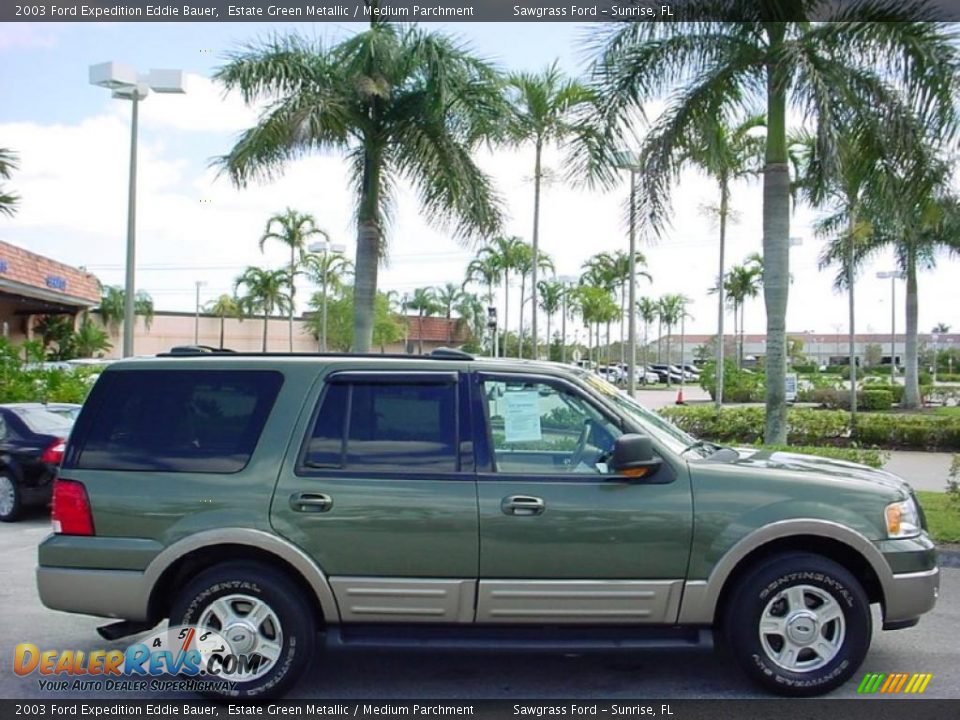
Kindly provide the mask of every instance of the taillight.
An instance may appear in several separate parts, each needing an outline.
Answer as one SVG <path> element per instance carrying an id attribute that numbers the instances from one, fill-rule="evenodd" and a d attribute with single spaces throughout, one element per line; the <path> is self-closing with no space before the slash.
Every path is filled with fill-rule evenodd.
<path id="1" fill-rule="evenodd" d="M 54 482 L 52 498 L 52 511 L 51 516 L 54 534 L 91 536 L 95 535 L 91 507 L 84 485 L 77 481 L 57 478 Z"/>
<path id="2" fill-rule="evenodd" d="M 66 444 L 66 440 L 62 438 L 58 438 L 51 443 L 44 451 L 41 456 L 41 462 L 56 465 L 60 465 L 63 459 Z"/>

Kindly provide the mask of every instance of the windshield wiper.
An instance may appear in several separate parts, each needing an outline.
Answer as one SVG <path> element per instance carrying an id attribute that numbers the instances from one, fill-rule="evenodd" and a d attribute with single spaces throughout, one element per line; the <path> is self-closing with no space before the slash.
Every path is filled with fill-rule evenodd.
<path id="1" fill-rule="evenodd" d="M 681 456 L 691 450 L 710 449 L 710 455 L 724 448 L 718 444 L 702 440 L 698 440 L 690 444 L 680 453 Z"/>

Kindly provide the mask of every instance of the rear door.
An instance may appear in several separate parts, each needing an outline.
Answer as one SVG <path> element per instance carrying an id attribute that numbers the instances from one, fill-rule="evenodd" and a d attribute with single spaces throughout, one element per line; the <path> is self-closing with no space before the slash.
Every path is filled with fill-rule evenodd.
<path id="1" fill-rule="evenodd" d="M 344 622 L 472 622 L 479 553 L 477 498 L 466 392 L 456 371 L 351 371 L 328 374 L 313 413 L 302 426 L 301 443 L 284 463 L 272 506 L 271 519 L 275 529 L 307 551 L 328 575 Z"/>

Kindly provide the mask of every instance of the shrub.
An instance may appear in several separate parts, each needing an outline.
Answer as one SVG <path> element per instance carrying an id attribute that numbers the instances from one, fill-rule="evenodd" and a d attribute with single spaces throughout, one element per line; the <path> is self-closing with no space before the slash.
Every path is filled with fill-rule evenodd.
<path id="1" fill-rule="evenodd" d="M 724 364 L 724 401 L 740 403 L 749 402 L 758 402 L 763 400 L 765 390 L 764 375 L 759 372 L 748 373 L 738 369 L 732 360 L 726 360 Z M 715 399 L 716 375 L 715 377 L 716 362 L 707 362 L 700 373 L 699 385 Z"/>
<path id="2" fill-rule="evenodd" d="M 868 410 L 879 411 L 888 410 L 892 407 L 893 399 L 893 393 L 887 389 L 866 389 L 868 390 L 858 391 L 858 406 L 864 410 Z"/>
<path id="3" fill-rule="evenodd" d="M 796 373 L 808 374 L 812 374 L 817 372 L 819 367 L 814 363 L 800 363 L 792 365 L 792 371 Z"/>

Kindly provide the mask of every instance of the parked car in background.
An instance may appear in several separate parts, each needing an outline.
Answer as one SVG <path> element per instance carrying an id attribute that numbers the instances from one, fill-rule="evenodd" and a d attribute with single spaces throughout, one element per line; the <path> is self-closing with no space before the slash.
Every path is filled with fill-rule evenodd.
<path id="1" fill-rule="evenodd" d="M 601 377 L 614 384 L 619 384 L 625 379 L 625 375 L 620 368 L 614 365 L 599 366 L 595 372 Z"/>
<path id="2" fill-rule="evenodd" d="M 639 364 L 635 366 L 634 371 L 636 382 L 640 384 L 655 384 L 659 382 L 659 377 L 656 373 L 645 369 Z M 625 363 L 617 363 L 616 365 L 621 371 L 624 378 L 629 378 L 629 366 Z"/>
<path id="3" fill-rule="evenodd" d="M 82 408 L 82 404 L 70 403 L 45 403 L 43 407 L 50 412 L 65 418 L 71 422 L 75 421 Z"/>
<path id="4" fill-rule="evenodd" d="M 64 453 L 65 444 L 73 425 L 73 418 L 50 410 L 45 405 L 38 403 L 16 403 L 0 405 L 0 521 L 9 522 L 17 520 L 26 506 L 47 504 L 51 496 L 53 480 Z"/>
<path id="5" fill-rule="evenodd" d="M 649 369 L 658 375 L 659 381 L 663 383 L 669 382 L 674 383 L 679 383 L 684 378 L 680 370 L 674 366 L 665 364 L 651 364 Z"/>
<path id="6" fill-rule="evenodd" d="M 689 374 L 691 380 L 698 380 L 701 372 L 701 368 L 699 368 L 695 365 L 691 364 L 683 364 L 681 367 L 685 372 Z"/>

